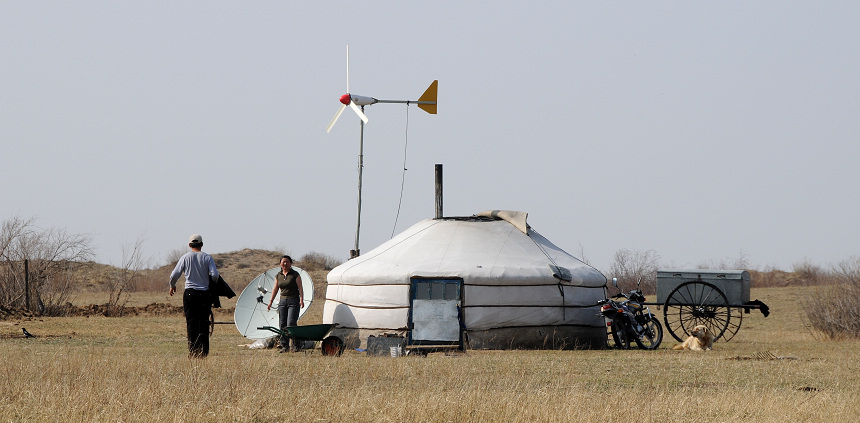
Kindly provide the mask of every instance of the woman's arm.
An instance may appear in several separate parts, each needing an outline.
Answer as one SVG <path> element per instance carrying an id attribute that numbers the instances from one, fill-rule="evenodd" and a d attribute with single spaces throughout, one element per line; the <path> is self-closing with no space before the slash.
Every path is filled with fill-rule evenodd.
<path id="1" fill-rule="evenodd" d="M 279 287 L 277 283 L 277 278 L 276 281 L 272 290 L 272 295 L 268 304 L 268 306 L 267 310 L 270 310 L 273 302 L 279 290 Z"/>

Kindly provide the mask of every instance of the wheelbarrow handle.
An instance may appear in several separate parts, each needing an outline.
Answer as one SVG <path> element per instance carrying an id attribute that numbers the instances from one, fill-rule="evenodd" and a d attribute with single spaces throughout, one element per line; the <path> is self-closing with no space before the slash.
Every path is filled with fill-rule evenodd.
<path id="1" fill-rule="evenodd" d="M 258 330 L 268 330 L 282 336 L 289 336 L 288 334 L 284 332 L 277 328 L 270 326 L 264 326 L 260 327 L 257 327 Z"/>

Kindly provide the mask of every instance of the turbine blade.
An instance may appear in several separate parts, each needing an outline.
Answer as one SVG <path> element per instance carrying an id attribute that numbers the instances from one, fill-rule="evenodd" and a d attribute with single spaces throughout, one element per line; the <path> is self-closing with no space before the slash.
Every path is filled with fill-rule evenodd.
<path id="1" fill-rule="evenodd" d="M 346 78 L 346 82 L 347 88 L 346 92 L 348 93 L 350 92 L 349 81 L 349 45 L 347 44 L 347 51 Z"/>
<path id="2" fill-rule="evenodd" d="M 340 107 L 333 118 L 328 125 L 326 129 L 327 134 L 332 128 L 342 113 L 346 106 L 347 105 L 341 105 Z"/>
<path id="3" fill-rule="evenodd" d="M 350 106 L 356 113 L 365 124 L 367 124 L 369 120 L 368 120 L 367 116 L 363 113 L 360 107 L 356 105 L 355 101 L 350 101 Z"/>

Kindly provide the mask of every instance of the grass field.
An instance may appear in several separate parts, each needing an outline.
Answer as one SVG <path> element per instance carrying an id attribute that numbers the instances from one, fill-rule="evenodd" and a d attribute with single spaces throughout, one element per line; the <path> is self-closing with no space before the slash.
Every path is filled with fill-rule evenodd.
<path id="1" fill-rule="evenodd" d="M 648 421 L 716 422 L 853 421 L 860 411 L 860 365 L 857 360 L 859 341 L 822 341 L 807 329 L 798 299 L 806 288 L 753 289 L 752 296 L 769 304 L 772 314 L 766 318 L 756 311 L 745 316 L 741 330 L 730 342 L 716 342 L 714 352 L 671 351 L 674 341 L 668 334 L 659 350 L 505 351 L 477 351 L 396 358 L 372 357 L 349 349 L 340 357 L 323 357 L 318 350 L 283 355 L 271 350 L 250 350 L 236 346 L 246 342 L 231 325 L 218 325 L 211 341 L 212 354 L 205 360 L 187 360 L 183 316 L 165 316 L 32 318 L 0 321 L 0 377 L 0 421 L 256 421 L 423 421 L 538 422 L 600 421 L 609 422 Z M 163 302 L 181 304 L 181 298 L 152 293 L 153 298 L 136 298 L 140 303 Z M 322 301 L 313 306 L 300 324 L 320 323 Z M 35 339 L 23 339 L 21 327 L 39 336 Z M 230 314 L 218 313 L 217 320 L 233 320 Z M 783 359 L 761 359 L 766 352 Z"/>

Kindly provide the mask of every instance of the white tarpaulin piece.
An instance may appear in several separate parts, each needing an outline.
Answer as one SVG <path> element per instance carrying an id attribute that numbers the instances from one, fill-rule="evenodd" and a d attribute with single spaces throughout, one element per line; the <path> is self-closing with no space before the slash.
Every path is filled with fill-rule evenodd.
<path id="1" fill-rule="evenodd" d="M 411 282 L 413 278 L 458 278 L 463 280 L 462 317 L 466 331 L 517 327 L 567 325 L 600 328 L 605 339 L 605 329 L 594 305 L 603 298 L 606 279 L 600 272 L 567 253 L 530 228 L 525 221 L 527 214 L 522 212 L 490 211 L 468 218 L 429 219 L 419 222 L 380 246 L 333 269 L 328 275 L 328 285 L 323 317 L 323 323 L 337 323 L 342 328 L 406 330 L 409 322 Z"/>
<path id="2" fill-rule="evenodd" d="M 511 224 L 525 234 L 527 234 L 527 217 L 528 213 L 517 211 L 495 210 L 489 210 L 483 212 L 477 213 L 476 216 L 499 218 Z"/>

